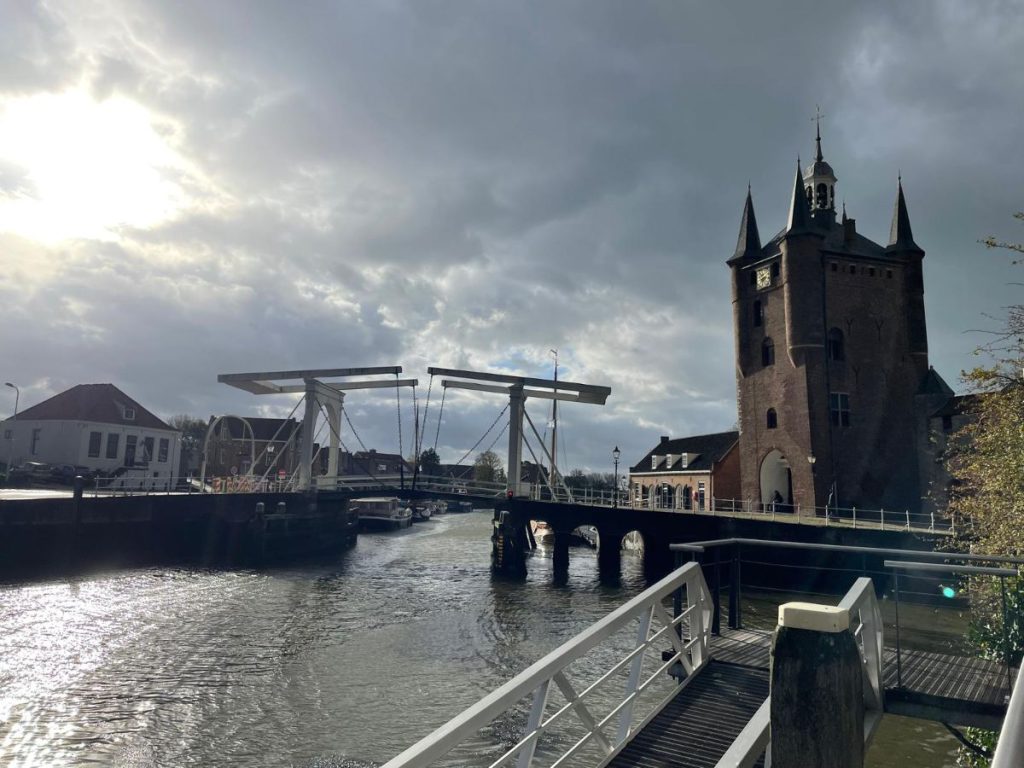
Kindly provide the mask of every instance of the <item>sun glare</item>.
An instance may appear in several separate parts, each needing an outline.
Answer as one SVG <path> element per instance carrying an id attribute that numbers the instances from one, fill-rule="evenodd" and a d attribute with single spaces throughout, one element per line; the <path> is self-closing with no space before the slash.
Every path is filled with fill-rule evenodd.
<path id="1" fill-rule="evenodd" d="M 0 230 L 48 243 L 71 238 L 113 238 L 119 226 L 147 227 L 171 217 L 184 203 L 184 193 L 175 179 L 184 171 L 185 163 L 158 132 L 149 113 L 138 104 L 118 96 L 98 102 L 82 91 L 9 99 L 0 104 Z"/>

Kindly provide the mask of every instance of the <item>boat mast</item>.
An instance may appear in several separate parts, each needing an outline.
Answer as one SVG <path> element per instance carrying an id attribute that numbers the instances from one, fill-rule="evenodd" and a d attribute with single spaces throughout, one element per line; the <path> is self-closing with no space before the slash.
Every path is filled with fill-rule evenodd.
<path id="1" fill-rule="evenodd" d="M 554 488 L 557 481 L 557 468 L 556 464 L 557 458 L 557 399 L 552 399 L 552 424 L 551 447 L 551 476 L 549 480 Z M 556 348 L 550 350 L 554 358 L 554 372 L 553 381 L 558 382 L 558 352 Z M 557 387 L 554 391 L 557 393 Z"/>

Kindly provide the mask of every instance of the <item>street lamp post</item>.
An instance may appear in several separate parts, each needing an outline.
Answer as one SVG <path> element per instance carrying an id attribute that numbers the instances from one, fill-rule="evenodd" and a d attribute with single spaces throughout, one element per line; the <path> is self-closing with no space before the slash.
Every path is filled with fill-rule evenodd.
<path id="1" fill-rule="evenodd" d="M 13 447 L 13 427 L 9 438 L 8 436 L 8 453 L 6 467 L 5 478 L 9 480 L 10 476 Z M 16 421 L 20 396 L 20 390 L 17 386 L 10 382 L 5 382 L 5 386 L 9 387 L 15 390 L 16 396 L 14 411 L 12 421 Z"/>
<path id="2" fill-rule="evenodd" d="M 619 448 L 616 445 L 612 453 L 614 464 L 614 485 L 613 508 L 618 508 L 618 497 L 619 493 L 618 478 L 618 469 L 621 453 Z"/>

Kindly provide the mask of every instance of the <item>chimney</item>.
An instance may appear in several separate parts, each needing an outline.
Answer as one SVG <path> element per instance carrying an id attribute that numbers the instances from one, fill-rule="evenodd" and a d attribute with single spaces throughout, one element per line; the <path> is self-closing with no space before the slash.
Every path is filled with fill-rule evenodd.
<path id="1" fill-rule="evenodd" d="M 856 234 L 855 223 L 855 219 L 851 218 L 848 218 L 843 221 L 844 233 L 844 242 L 848 244 L 853 242 Z"/>
<path id="2" fill-rule="evenodd" d="M 664 444 L 668 442 L 670 438 L 669 436 L 663 435 L 660 438 L 660 444 Z"/>

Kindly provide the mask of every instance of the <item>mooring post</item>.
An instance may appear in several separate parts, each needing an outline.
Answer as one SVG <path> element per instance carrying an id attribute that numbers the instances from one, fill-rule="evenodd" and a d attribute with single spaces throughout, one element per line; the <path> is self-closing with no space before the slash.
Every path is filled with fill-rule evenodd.
<path id="1" fill-rule="evenodd" d="M 863 665 L 857 645 L 849 626 L 849 612 L 843 608 L 805 603 L 789 603 L 780 606 L 778 624 L 773 637 L 771 652 L 770 720 L 771 734 L 771 763 L 774 768 L 864 768 L 864 730 Z"/>
<path id="2" fill-rule="evenodd" d="M 733 548 L 733 552 L 730 571 L 729 614 L 728 626 L 732 629 L 742 629 L 741 589 L 740 583 L 741 575 L 740 557 L 741 553 L 740 545 L 736 544 Z"/>
<path id="3" fill-rule="evenodd" d="M 74 521 L 77 528 L 81 520 L 81 507 L 84 489 L 84 478 L 80 475 L 75 475 L 73 482 L 74 514 Z"/>
<path id="4" fill-rule="evenodd" d="M 721 595 L 721 581 L 720 570 L 721 548 L 716 546 L 715 551 L 715 560 L 711 567 L 712 583 L 711 588 L 712 592 L 713 604 L 712 625 L 711 630 L 714 635 L 720 635 Z"/>

